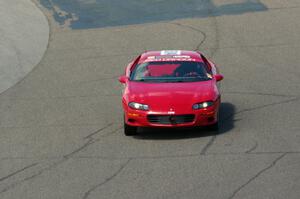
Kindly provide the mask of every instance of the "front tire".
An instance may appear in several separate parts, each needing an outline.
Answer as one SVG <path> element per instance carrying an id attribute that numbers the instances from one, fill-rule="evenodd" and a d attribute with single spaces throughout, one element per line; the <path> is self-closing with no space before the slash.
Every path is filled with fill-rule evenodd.
<path id="1" fill-rule="evenodd" d="M 208 130 L 218 133 L 219 129 L 219 118 L 220 120 L 219 109 L 218 111 L 217 118 L 217 122 L 216 123 L 209 126 L 208 125 Z"/>
<path id="2" fill-rule="evenodd" d="M 137 135 L 137 127 L 128 125 L 125 123 L 125 120 L 124 123 L 124 134 L 127 136 L 132 136 Z"/>
<path id="3" fill-rule="evenodd" d="M 216 123 L 209 126 L 208 125 L 208 130 L 213 131 L 217 133 L 219 130 L 219 122 L 216 122 Z"/>

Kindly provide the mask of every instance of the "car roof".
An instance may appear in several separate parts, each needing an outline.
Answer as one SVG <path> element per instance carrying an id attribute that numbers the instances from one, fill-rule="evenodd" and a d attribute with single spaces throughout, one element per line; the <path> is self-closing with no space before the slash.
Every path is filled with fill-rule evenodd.
<path id="1" fill-rule="evenodd" d="M 186 61 L 203 62 L 201 55 L 199 52 L 183 50 L 163 50 L 161 51 L 150 51 L 144 52 L 141 56 L 139 60 L 139 63 L 151 62 L 160 61 Z"/>

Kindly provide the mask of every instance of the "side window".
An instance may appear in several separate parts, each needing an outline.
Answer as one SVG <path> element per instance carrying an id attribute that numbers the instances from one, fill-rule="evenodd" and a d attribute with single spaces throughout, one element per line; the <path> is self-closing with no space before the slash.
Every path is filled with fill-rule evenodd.
<path id="1" fill-rule="evenodd" d="M 140 54 L 136 59 L 135 59 L 127 66 L 126 71 L 126 76 L 129 77 L 131 76 L 131 72 L 133 71 L 137 64 L 141 56 Z"/>
<path id="2" fill-rule="evenodd" d="M 201 57 L 204 62 L 206 70 L 207 70 L 209 74 L 212 74 L 212 68 L 210 64 L 206 58 L 201 54 Z"/>

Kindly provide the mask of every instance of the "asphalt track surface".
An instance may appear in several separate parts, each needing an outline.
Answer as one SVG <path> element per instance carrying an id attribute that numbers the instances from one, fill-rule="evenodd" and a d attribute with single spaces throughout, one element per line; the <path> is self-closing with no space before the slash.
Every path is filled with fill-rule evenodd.
<path id="1" fill-rule="evenodd" d="M 41 60 L 46 50 L 49 37 L 49 28 L 47 19 L 41 11 L 41 10 L 36 7 L 34 3 L 28 0 L 0 0 L 0 53 L 0 93 L 1 93 L 17 83 L 27 75 Z"/>
<path id="2" fill-rule="evenodd" d="M 48 48 L 42 60 L 26 78 L 0 95 L 0 198 L 7 199 L 41 199 L 144 198 L 226 198 L 280 198 L 298 199 L 300 195 L 300 109 L 299 105 L 300 97 L 300 39 L 300 3 L 296 0 L 283 1 L 277 0 L 260 0 L 265 10 L 220 14 L 198 17 L 180 17 L 172 20 L 164 19 L 146 23 L 100 28 L 74 30 L 70 21 L 62 24 L 54 20 L 51 9 L 41 7 L 50 20 L 51 32 Z M 126 138 L 123 134 L 121 100 L 121 86 L 117 81 L 118 75 L 122 73 L 127 63 L 140 52 L 152 49 L 177 49 L 200 50 L 217 63 L 225 77 L 222 85 L 221 130 L 217 135 L 201 130 L 143 130 L 140 136 Z M 225 1 L 213 1 L 215 5 L 221 5 Z M 62 9 L 57 4 L 54 10 Z"/>

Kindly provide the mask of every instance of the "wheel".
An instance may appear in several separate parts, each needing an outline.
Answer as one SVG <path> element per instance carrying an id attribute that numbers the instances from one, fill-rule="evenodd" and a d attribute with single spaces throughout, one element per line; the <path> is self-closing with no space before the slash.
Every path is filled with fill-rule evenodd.
<path id="1" fill-rule="evenodd" d="M 137 135 L 137 127 L 128 125 L 125 123 L 125 120 L 124 123 L 124 133 L 126 136 L 130 136 Z"/>
<path id="2" fill-rule="evenodd" d="M 219 128 L 219 122 L 214 123 L 216 124 L 210 125 L 208 126 L 208 130 L 218 132 Z"/>
<path id="3" fill-rule="evenodd" d="M 217 133 L 218 133 L 219 129 L 219 119 L 220 115 L 219 117 L 219 112 L 218 110 L 217 118 L 217 122 L 214 124 L 208 126 L 208 130 L 213 131 Z"/>

